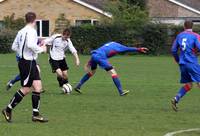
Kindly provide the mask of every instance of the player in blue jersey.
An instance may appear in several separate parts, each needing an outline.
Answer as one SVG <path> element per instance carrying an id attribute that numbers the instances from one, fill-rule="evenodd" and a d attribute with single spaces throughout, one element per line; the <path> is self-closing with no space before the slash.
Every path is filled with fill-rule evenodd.
<path id="1" fill-rule="evenodd" d="M 193 25 L 192 21 L 185 21 L 184 26 L 185 31 L 184 31 L 177 36 L 174 42 L 171 50 L 176 62 L 178 63 L 180 68 L 181 78 L 180 82 L 184 84 L 184 86 L 180 88 L 179 92 L 177 94 L 171 101 L 172 107 L 174 111 L 177 111 L 178 109 L 177 105 L 179 101 L 185 94 L 191 90 L 193 81 L 194 82 L 197 83 L 198 87 L 200 87 L 200 66 L 198 63 L 198 58 L 196 53 L 200 51 L 200 35 L 196 33 L 192 32 L 192 29 Z M 178 52 L 180 49 L 180 54 L 178 54 Z"/>
<path id="2" fill-rule="evenodd" d="M 97 67 L 97 65 L 106 70 L 111 76 L 113 80 L 113 81 L 117 88 L 120 95 L 121 96 L 125 95 L 130 91 L 126 90 L 122 91 L 122 87 L 119 79 L 117 73 L 113 67 L 109 62 L 108 59 L 113 56 L 119 53 L 132 52 L 140 52 L 145 53 L 149 50 L 147 48 L 141 47 L 143 48 L 128 47 L 116 42 L 108 42 L 99 48 L 95 50 L 91 51 L 91 58 L 89 62 L 85 65 L 85 69 L 87 73 L 87 74 L 84 75 L 78 84 L 75 88 L 75 92 L 76 91 L 79 93 L 81 93 L 80 87 L 92 76 L 95 74 Z"/>

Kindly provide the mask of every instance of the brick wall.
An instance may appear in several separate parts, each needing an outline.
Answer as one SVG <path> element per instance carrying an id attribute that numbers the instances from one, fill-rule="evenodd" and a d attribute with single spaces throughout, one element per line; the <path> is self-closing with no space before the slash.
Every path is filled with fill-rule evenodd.
<path id="1" fill-rule="evenodd" d="M 1 3 L 0 4 L 0 20 L 2 20 L 4 16 L 10 15 L 13 13 L 15 13 L 16 17 L 24 17 L 24 14 L 29 11 L 34 11 L 37 15 L 39 20 L 40 19 L 50 20 L 50 31 L 51 33 L 54 29 L 55 25 L 55 21 L 57 17 L 58 17 L 60 13 L 65 13 L 67 19 L 69 19 L 72 25 L 73 25 L 76 19 L 97 19 L 99 20 L 106 17 L 81 5 L 70 0 L 7 0 Z"/>
<path id="2" fill-rule="evenodd" d="M 173 3 L 168 1 L 169 0 L 147 0 L 147 4 L 149 12 L 149 16 L 152 17 L 199 17 L 199 15 L 186 9 L 179 6 Z"/>
<path id="3" fill-rule="evenodd" d="M 147 4 L 149 11 L 150 18 L 151 17 L 173 17 L 171 16 L 176 17 L 178 14 L 178 7 L 175 5 L 171 3 L 166 0 L 147 0 Z"/>
<path id="4" fill-rule="evenodd" d="M 190 11 L 182 7 L 181 6 L 178 10 L 178 16 L 181 17 L 200 17 L 200 15 Z"/>

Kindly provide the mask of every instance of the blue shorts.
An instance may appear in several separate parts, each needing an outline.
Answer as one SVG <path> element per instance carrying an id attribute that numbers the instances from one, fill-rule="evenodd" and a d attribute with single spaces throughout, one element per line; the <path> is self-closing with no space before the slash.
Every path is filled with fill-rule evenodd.
<path id="1" fill-rule="evenodd" d="M 97 69 L 97 65 L 99 65 L 99 66 L 107 71 L 111 70 L 112 69 L 113 69 L 112 65 L 110 64 L 107 58 L 100 55 L 96 53 L 93 53 L 89 62 L 88 61 L 88 65 L 92 68 L 90 69 L 93 70 Z"/>
<path id="2" fill-rule="evenodd" d="M 183 65 L 181 64 L 180 66 L 181 78 L 180 82 L 183 83 L 195 82 L 199 83 L 200 81 L 200 65 L 198 64 L 186 63 L 188 64 L 183 64 Z"/>

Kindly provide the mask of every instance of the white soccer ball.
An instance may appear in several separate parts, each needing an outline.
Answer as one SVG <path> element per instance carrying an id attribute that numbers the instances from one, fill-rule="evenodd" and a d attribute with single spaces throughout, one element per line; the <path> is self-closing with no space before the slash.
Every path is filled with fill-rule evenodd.
<path id="1" fill-rule="evenodd" d="M 72 91 L 72 86 L 68 83 L 66 84 L 64 84 L 62 88 L 63 93 L 65 93 L 70 94 Z"/>

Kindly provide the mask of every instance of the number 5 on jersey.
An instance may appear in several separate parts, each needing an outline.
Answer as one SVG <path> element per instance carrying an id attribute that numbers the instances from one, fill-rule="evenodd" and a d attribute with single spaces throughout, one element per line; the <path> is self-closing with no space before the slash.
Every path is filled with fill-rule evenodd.
<path id="1" fill-rule="evenodd" d="M 182 40 L 181 49 L 183 51 L 187 50 L 186 49 L 186 46 L 187 38 L 183 38 Z"/>

